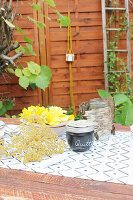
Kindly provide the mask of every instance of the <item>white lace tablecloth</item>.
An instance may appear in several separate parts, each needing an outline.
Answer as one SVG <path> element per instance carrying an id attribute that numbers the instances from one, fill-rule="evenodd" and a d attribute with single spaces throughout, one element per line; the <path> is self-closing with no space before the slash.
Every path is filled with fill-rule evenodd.
<path id="1" fill-rule="evenodd" d="M 12 157 L 8 158 L 3 157 L 0 163 L 0 167 L 13 169 L 17 169 L 29 171 L 45 173 L 62 176 L 81 178 L 86 179 L 103 181 L 112 182 L 118 183 L 129 184 L 133 185 L 133 139 L 130 132 L 121 132 L 117 131 L 115 135 L 108 135 L 104 137 L 98 141 L 95 140 L 93 145 L 89 151 L 78 153 L 74 152 L 67 146 L 64 153 L 58 155 L 54 155 L 50 157 L 46 157 L 40 162 L 32 162 L 25 164 L 18 160 Z M 14 130 L 19 126 L 11 125 L 6 125 L 6 127 L 2 129 L 6 133 L 4 138 L 7 143 L 10 141 L 10 136 L 7 132 L 9 133 L 11 129 Z M 65 132 L 61 139 L 66 140 Z"/>

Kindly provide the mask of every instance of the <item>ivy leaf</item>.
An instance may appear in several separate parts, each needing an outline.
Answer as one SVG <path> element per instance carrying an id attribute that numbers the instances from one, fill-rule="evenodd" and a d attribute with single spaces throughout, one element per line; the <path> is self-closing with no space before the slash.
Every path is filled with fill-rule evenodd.
<path id="1" fill-rule="evenodd" d="M 3 107 L 0 109 L 0 116 L 4 115 L 6 112 L 7 111 L 5 106 L 1 106 Z"/>
<path id="2" fill-rule="evenodd" d="M 30 4 L 30 6 L 39 12 L 41 11 L 41 9 L 40 5 L 36 4 L 32 3 L 34 4 Z"/>
<path id="3" fill-rule="evenodd" d="M 22 75 L 22 70 L 20 69 L 16 69 L 15 72 L 15 74 L 17 77 L 21 77 Z"/>
<path id="4" fill-rule="evenodd" d="M 66 16 L 61 15 L 59 11 L 56 11 L 56 12 L 59 17 L 59 19 L 57 19 L 57 20 L 61 26 L 67 27 L 70 23 L 71 22 L 70 18 L 69 18 Z"/>
<path id="5" fill-rule="evenodd" d="M 126 95 L 122 94 L 118 94 L 114 95 L 115 106 L 117 106 L 121 104 L 122 104 L 128 100 L 128 97 Z"/>
<path id="6" fill-rule="evenodd" d="M 98 89 L 99 90 L 97 90 L 100 97 L 102 98 L 111 97 L 111 94 L 108 92 L 107 91 Z"/>
<path id="7" fill-rule="evenodd" d="M 19 79 L 19 85 L 25 89 L 27 89 L 27 88 L 29 85 L 29 79 L 25 76 L 21 76 Z"/>
<path id="8" fill-rule="evenodd" d="M 33 44 L 33 41 L 28 37 L 24 35 L 23 37 L 26 42 Z"/>
<path id="9" fill-rule="evenodd" d="M 47 2 L 46 0 L 47 4 L 51 6 L 51 7 L 55 7 L 55 4 L 53 0 L 47 0 Z"/>
<path id="10" fill-rule="evenodd" d="M 41 67 L 36 63 L 32 61 L 28 62 L 28 68 L 32 74 L 39 75 L 40 71 L 41 71 Z"/>
<path id="11" fill-rule="evenodd" d="M 24 75 L 25 76 L 29 77 L 31 74 L 30 70 L 28 68 L 24 68 L 22 71 Z"/>
<path id="12" fill-rule="evenodd" d="M 0 99 L 0 110 L 2 108 L 3 104 L 3 103 Z"/>

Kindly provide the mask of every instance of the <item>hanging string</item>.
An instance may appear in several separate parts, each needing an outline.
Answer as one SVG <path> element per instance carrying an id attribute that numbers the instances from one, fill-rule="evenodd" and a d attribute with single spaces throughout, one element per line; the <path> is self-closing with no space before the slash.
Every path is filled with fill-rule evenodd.
<path id="1" fill-rule="evenodd" d="M 72 64 L 73 63 L 69 62 L 69 67 L 70 81 L 70 92 L 71 104 L 73 109 L 73 113 L 75 117 L 76 116 L 75 105 L 73 91 L 73 86 L 72 71 Z M 65 53 L 70 54 L 74 54 L 72 48 L 72 41 L 71 28 L 71 24 L 69 24 L 68 29 L 68 35 L 67 48 L 67 52 Z M 70 12 L 68 12 L 68 16 L 70 19 Z"/>

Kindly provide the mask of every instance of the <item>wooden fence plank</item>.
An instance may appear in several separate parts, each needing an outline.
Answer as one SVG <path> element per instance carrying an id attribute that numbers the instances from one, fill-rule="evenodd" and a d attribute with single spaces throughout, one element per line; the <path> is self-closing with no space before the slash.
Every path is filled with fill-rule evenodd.
<path id="1" fill-rule="evenodd" d="M 87 41 L 79 41 L 79 45 L 78 48 L 76 44 L 73 44 L 73 50 L 75 54 L 102 54 L 103 52 L 103 41 L 101 40 L 94 40 L 90 41 L 91 40 Z M 51 55 L 59 55 L 66 54 L 66 48 L 67 42 L 63 42 L 62 41 L 58 42 L 51 42 Z M 123 46 L 122 43 L 121 46 Z"/>
<path id="2" fill-rule="evenodd" d="M 102 35 L 102 30 L 97 28 L 96 31 L 93 27 L 93 29 L 91 29 L 87 31 L 83 31 L 77 32 L 73 31 L 72 33 L 72 37 L 73 41 L 78 40 L 82 41 L 83 40 L 87 41 L 88 40 L 102 40 L 103 34 Z M 50 35 L 51 41 L 55 41 L 57 42 L 62 41 L 66 41 L 67 39 L 67 33 L 66 29 L 59 29 L 57 32 L 54 28 L 53 31 L 50 32 Z"/>

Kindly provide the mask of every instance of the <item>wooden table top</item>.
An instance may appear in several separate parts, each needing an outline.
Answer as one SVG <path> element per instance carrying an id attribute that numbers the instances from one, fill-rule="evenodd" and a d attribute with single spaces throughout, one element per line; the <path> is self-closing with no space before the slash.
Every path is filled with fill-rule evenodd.
<path id="1" fill-rule="evenodd" d="M 113 183 L 102 182 L 98 181 L 94 181 L 76 178 L 72 178 L 61 176 L 57 176 L 53 175 L 30 172 L 19 170 L 13 170 L 4 168 L 0 168 L 0 199 L 7 200 L 22 200 L 20 199 L 27 200 L 133 200 L 133 185 L 128 185 Z"/>

